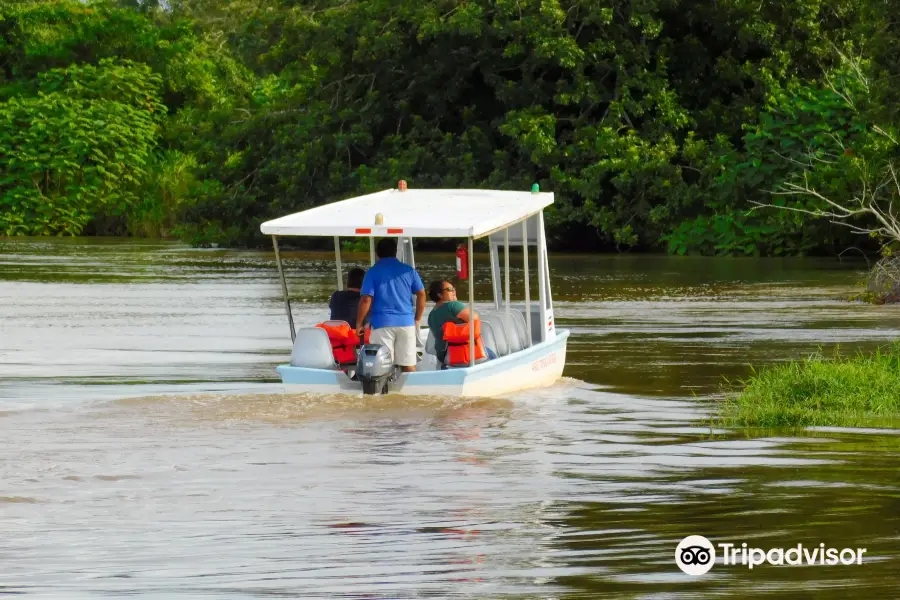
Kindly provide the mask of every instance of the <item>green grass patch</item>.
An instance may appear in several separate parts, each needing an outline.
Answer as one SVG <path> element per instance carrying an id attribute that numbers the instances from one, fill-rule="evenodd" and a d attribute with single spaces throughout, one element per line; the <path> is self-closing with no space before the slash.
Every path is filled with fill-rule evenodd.
<path id="1" fill-rule="evenodd" d="M 865 426 L 900 427 L 900 342 L 891 347 L 868 355 L 842 356 L 838 349 L 830 359 L 819 353 L 803 360 L 764 369 L 742 382 L 744 389 L 739 393 L 731 395 L 724 401 L 718 419 L 721 425 L 743 427 L 778 428 L 825 426 L 860 427 Z"/>

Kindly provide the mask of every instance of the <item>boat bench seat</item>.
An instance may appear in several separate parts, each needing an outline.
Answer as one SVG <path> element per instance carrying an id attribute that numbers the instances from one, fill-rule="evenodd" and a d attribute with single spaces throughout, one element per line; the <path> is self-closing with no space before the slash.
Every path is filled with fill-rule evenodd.
<path id="1" fill-rule="evenodd" d="M 290 366 L 319 369 L 333 369 L 338 368 L 333 353 L 332 344 L 327 332 L 323 329 L 316 327 L 297 329 L 290 360 Z"/>
<path id="2" fill-rule="evenodd" d="M 355 330 L 350 326 L 348 322 L 340 320 L 330 320 L 317 324 L 316 327 L 325 330 L 328 335 L 330 341 L 335 362 L 344 367 L 357 364 L 359 348 L 361 341 Z M 365 337 L 367 342 L 369 336 L 369 332 L 367 329 Z"/>
<path id="3" fill-rule="evenodd" d="M 493 310 L 483 311 L 482 319 L 492 324 L 496 338 L 502 333 L 505 337 L 507 354 L 518 352 L 528 347 L 528 339 L 526 335 L 526 325 L 524 317 L 520 311 L 516 309 L 511 309 L 508 314 L 505 309 L 498 310 Z"/>
<path id="4" fill-rule="evenodd" d="M 491 348 L 492 348 L 498 357 L 507 356 L 510 352 L 509 344 L 505 330 L 502 322 L 497 315 L 491 314 L 482 315 L 483 327 L 488 326 L 490 330 L 490 335 L 492 338 L 491 343 L 485 342 Z"/>
<path id="5" fill-rule="evenodd" d="M 523 349 L 530 347 L 531 336 L 527 329 L 526 320 L 522 311 L 517 309 L 511 309 L 510 314 L 520 339 L 520 343 Z"/>
<path id="6" fill-rule="evenodd" d="M 479 310 L 482 323 L 482 337 L 485 346 L 491 349 L 498 358 L 520 351 L 528 347 L 526 332 L 526 324 L 522 311 L 512 308 L 508 314 L 503 309 L 499 311 L 493 310 Z M 432 355 L 436 355 L 434 336 L 430 329 L 424 347 L 425 352 Z"/>
<path id="7" fill-rule="evenodd" d="M 481 333 L 482 341 L 489 354 L 492 352 L 496 358 L 500 356 L 500 355 L 497 349 L 499 337 L 496 335 L 493 326 L 488 322 L 482 319 L 481 324 Z"/>

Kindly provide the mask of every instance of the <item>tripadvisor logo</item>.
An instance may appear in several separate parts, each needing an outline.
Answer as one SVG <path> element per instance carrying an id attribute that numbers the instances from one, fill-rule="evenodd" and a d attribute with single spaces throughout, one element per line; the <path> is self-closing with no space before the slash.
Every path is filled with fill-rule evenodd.
<path id="1" fill-rule="evenodd" d="M 842 566 L 861 565 L 863 556 L 867 552 L 867 548 L 826 548 L 824 543 L 811 547 L 805 547 L 801 544 L 788 548 L 772 548 L 768 550 L 748 546 L 747 544 L 721 543 L 714 545 L 704 536 L 692 535 L 681 540 L 676 549 L 675 562 L 684 573 L 695 576 L 703 575 L 709 571 L 716 562 L 716 546 L 722 553 L 722 564 L 726 566 L 743 565 L 750 569 L 767 563 L 771 565 L 800 565 Z"/>
<path id="2" fill-rule="evenodd" d="M 676 563 L 683 572 L 689 575 L 699 576 L 708 572 L 712 567 L 715 562 L 715 549 L 711 542 L 703 536 L 695 535 L 691 535 L 683 539 L 677 546 L 675 556 Z"/>

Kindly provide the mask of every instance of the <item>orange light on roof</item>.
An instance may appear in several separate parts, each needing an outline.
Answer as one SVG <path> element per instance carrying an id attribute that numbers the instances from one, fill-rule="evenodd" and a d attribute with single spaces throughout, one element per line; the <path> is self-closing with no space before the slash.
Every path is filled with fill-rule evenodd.
<path id="1" fill-rule="evenodd" d="M 356 234 L 371 234 L 371 229 L 369 228 L 356 228 L 355 231 Z"/>
<path id="2" fill-rule="evenodd" d="M 404 233 L 402 228 L 396 229 L 389 228 L 387 231 L 388 234 L 400 234 Z"/>
<path id="3" fill-rule="evenodd" d="M 404 180 L 400 180 L 398 183 L 398 190 L 401 191 L 407 191 L 407 182 Z"/>

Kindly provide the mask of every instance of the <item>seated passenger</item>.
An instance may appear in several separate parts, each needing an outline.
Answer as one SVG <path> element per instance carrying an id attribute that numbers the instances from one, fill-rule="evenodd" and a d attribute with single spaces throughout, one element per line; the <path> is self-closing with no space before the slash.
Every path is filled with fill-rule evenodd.
<path id="1" fill-rule="evenodd" d="M 445 323 L 463 324 L 470 321 L 469 309 L 464 303 L 457 300 L 455 288 L 449 281 L 432 281 L 429 287 L 429 297 L 436 303 L 428 317 L 429 328 L 434 338 L 435 353 L 439 364 L 443 364 L 447 351 L 448 346 L 443 337 L 443 327 Z M 491 348 L 486 348 L 489 358 L 496 358 L 496 355 Z M 477 311 L 474 316 L 475 320 L 479 318 Z"/>
<path id="2" fill-rule="evenodd" d="M 335 320 L 346 321 L 355 331 L 357 323 L 357 317 L 358 307 L 361 296 L 360 291 L 365 274 L 363 269 L 357 267 L 350 270 L 347 277 L 347 289 L 342 291 L 335 291 L 331 297 L 329 304 L 331 313 L 330 319 Z"/>

